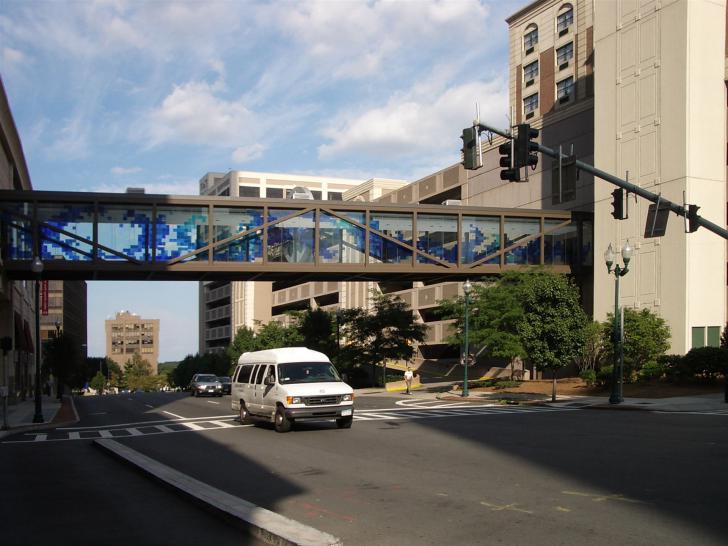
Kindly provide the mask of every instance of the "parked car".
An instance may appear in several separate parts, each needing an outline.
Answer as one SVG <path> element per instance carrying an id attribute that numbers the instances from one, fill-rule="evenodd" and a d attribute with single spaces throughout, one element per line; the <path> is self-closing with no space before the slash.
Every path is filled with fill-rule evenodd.
<path id="1" fill-rule="evenodd" d="M 240 357 L 233 375 L 231 405 L 233 410 L 238 411 L 241 423 L 248 423 L 253 418 L 266 419 L 273 423 L 277 432 L 288 432 L 297 419 L 335 419 L 338 428 L 350 428 L 353 421 L 353 389 L 342 380 L 335 368 L 324 354 L 304 348 L 282 348 L 245 353 Z"/>
<path id="2" fill-rule="evenodd" d="M 192 396 L 200 396 L 205 395 L 218 396 L 222 396 L 222 385 L 216 376 L 212 374 L 195 374 L 193 377 L 189 387 Z"/>
<path id="3" fill-rule="evenodd" d="M 222 393 L 225 394 L 231 394 L 231 377 L 225 376 L 218 376 L 217 378 L 220 383 L 221 383 L 222 387 Z"/>

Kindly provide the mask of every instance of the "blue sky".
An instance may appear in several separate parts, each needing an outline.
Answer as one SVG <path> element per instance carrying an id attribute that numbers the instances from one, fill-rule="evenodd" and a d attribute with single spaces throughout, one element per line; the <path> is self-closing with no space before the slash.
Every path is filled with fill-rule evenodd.
<path id="1" fill-rule="evenodd" d="M 460 132 L 473 118 L 475 100 L 480 101 L 481 118 L 500 126 L 507 126 L 507 17 L 526 2 L 464 0 L 375 2 L 131 1 L 118 0 L 69 2 L 4 0 L 0 4 L 0 70 L 23 145 L 34 189 L 123 192 L 127 186 L 144 186 L 149 193 L 197 194 L 197 181 L 206 172 L 232 169 L 363 178 L 386 177 L 415 180 L 459 160 Z M 89 282 L 89 354 L 104 354 L 103 320 L 122 308 L 161 321 L 161 360 L 175 360 L 197 351 L 197 283 L 114 283 Z"/>

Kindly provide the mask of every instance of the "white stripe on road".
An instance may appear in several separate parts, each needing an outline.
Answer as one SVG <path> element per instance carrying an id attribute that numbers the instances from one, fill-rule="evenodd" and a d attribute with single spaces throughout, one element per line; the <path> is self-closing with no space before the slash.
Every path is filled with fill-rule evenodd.
<path id="1" fill-rule="evenodd" d="M 205 428 L 195 423 L 187 422 L 181 424 L 185 426 L 192 430 L 204 430 Z"/>
<path id="2" fill-rule="evenodd" d="M 80 439 L 80 433 L 78 432 L 70 432 L 69 435 L 69 439 L 74 440 Z"/>
<path id="3" fill-rule="evenodd" d="M 141 421 L 125 423 L 101 425 L 99 426 L 65 427 L 60 427 L 55 430 L 90 430 L 106 428 L 131 426 L 142 425 L 144 426 L 149 425 L 153 425 L 157 423 L 168 423 L 178 421 L 166 419 L 164 420 Z M 224 415 L 219 415 L 202 417 L 180 418 L 181 421 L 187 419 L 192 420 L 205 420 L 225 418 L 231 419 L 237 417 L 237 414 L 228 414 Z"/>
<path id="4" fill-rule="evenodd" d="M 237 425 L 233 425 L 229 423 L 221 421 L 210 421 L 210 423 L 222 428 L 233 428 Z"/>
<path id="5" fill-rule="evenodd" d="M 213 404 L 219 405 L 220 403 L 221 402 L 209 401 L 209 400 L 206 402 Z"/>
<path id="6" fill-rule="evenodd" d="M 144 434 L 136 428 L 128 428 L 123 430 L 127 430 L 131 436 L 139 436 Z"/>
<path id="7" fill-rule="evenodd" d="M 153 410 L 154 406 L 148 404 L 144 404 L 146 407 L 151 408 L 152 408 Z"/>
<path id="8" fill-rule="evenodd" d="M 102 438 L 112 438 L 113 436 L 110 430 L 100 430 L 99 433 Z"/>
<path id="9" fill-rule="evenodd" d="M 35 436 L 35 440 L 33 441 L 45 441 L 47 438 L 47 434 L 36 434 Z"/>
<path id="10" fill-rule="evenodd" d="M 163 413 L 170 415 L 179 419 L 185 419 L 184 417 L 173 413 L 165 410 L 163 410 Z"/>
<path id="11" fill-rule="evenodd" d="M 154 425 L 156 426 L 154 427 L 163 432 L 174 432 L 174 430 L 166 426 L 162 425 Z"/>

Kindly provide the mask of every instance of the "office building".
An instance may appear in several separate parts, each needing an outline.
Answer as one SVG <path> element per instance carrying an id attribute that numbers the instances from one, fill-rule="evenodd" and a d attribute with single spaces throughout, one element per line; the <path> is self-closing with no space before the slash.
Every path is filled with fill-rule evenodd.
<path id="1" fill-rule="evenodd" d="M 159 358 L 159 333 L 160 323 L 159 319 L 145 319 L 128 311 L 119 311 L 114 318 L 105 320 L 106 344 L 106 356 L 114 361 L 123 369 L 125 364 L 136 354 L 140 355 L 143 359 L 150 363 L 153 375 L 158 373 L 157 367 Z"/>

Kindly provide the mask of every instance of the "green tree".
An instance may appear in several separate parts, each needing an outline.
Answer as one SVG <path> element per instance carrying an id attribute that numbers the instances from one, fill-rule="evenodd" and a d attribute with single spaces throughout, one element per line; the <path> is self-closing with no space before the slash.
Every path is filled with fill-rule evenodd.
<path id="1" fill-rule="evenodd" d="M 599 322 L 591 321 L 585 324 L 583 343 L 576 357 L 575 362 L 580 372 L 597 369 L 604 356 L 604 343 L 602 335 L 602 326 Z"/>
<path id="2" fill-rule="evenodd" d="M 255 339 L 255 332 L 250 327 L 243 326 L 238 329 L 230 345 L 226 349 L 226 353 L 231 362 L 237 363 L 239 358 L 243 353 L 257 350 L 257 343 Z"/>
<path id="3" fill-rule="evenodd" d="M 513 378 L 515 362 L 527 356 L 518 331 L 518 325 L 523 319 L 524 313 L 521 298 L 523 287 L 523 274 L 516 272 L 507 272 L 496 281 L 488 283 L 475 283 L 470 296 L 469 335 L 469 345 L 485 347 L 486 355 L 507 360 L 511 369 L 511 378 Z M 464 343 L 464 296 L 452 300 L 441 302 L 444 316 L 455 319 L 455 334 L 449 338 L 449 341 L 462 347 Z"/>
<path id="4" fill-rule="evenodd" d="M 623 345 L 624 357 L 624 379 L 630 382 L 646 364 L 653 366 L 657 364 L 657 358 L 669 349 L 670 330 L 665 320 L 647 309 L 637 310 L 624 307 L 624 341 Z M 614 356 L 614 350 L 612 338 L 614 327 L 614 314 L 609 314 L 606 321 L 602 323 L 603 341 L 605 352 L 605 359 L 609 362 L 613 362 Z"/>
<path id="5" fill-rule="evenodd" d="M 287 326 L 277 321 L 271 321 L 258 329 L 255 337 L 257 350 L 261 350 L 296 346 L 301 344 L 301 339 L 296 328 L 292 326 Z"/>
<path id="6" fill-rule="evenodd" d="M 296 329 L 298 336 L 301 340 L 302 345 L 313 350 L 319 351 L 331 357 L 336 353 L 336 344 L 335 333 L 336 325 L 332 314 L 321 309 L 308 310 L 294 315 L 296 322 Z"/>
<path id="7" fill-rule="evenodd" d="M 187 388 L 194 374 L 199 373 L 209 373 L 220 376 L 230 375 L 236 363 L 231 361 L 227 353 L 221 351 L 208 353 L 192 355 L 187 355 L 175 368 L 169 375 L 168 379 L 171 385 L 182 388 Z"/>
<path id="8" fill-rule="evenodd" d="M 724 328 L 720 338 L 720 348 L 726 350 L 728 350 L 728 324 L 727 322 Z"/>
<path id="9" fill-rule="evenodd" d="M 424 341 L 427 330 L 426 325 L 416 322 L 412 311 L 402 299 L 396 296 L 373 293 L 373 306 L 369 313 L 362 310 L 348 310 L 342 321 L 347 341 L 347 352 L 355 354 L 357 363 L 371 366 L 372 382 L 375 383 L 377 365 L 382 367 L 382 378 L 386 377 L 386 360 L 411 360 L 415 354 L 414 343 Z"/>
<path id="10" fill-rule="evenodd" d="M 106 378 L 101 371 L 98 371 L 90 381 L 90 387 L 95 390 L 99 394 L 103 394 L 106 384 Z"/>
<path id="11" fill-rule="evenodd" d="M 149 390 L 151 382 L 147 379 L 152 376 L 152 368 L 150 363 L 146 360 L 142 358 L 140 354 L 134 353 L 131 358 L 126 363 L 124 367 L 124 379 L 129 389 L 134 390 Z"/>

